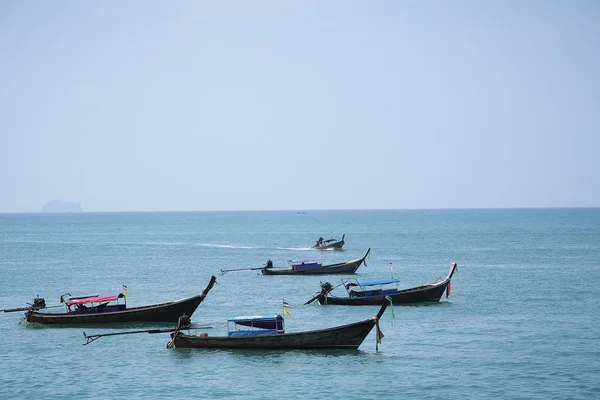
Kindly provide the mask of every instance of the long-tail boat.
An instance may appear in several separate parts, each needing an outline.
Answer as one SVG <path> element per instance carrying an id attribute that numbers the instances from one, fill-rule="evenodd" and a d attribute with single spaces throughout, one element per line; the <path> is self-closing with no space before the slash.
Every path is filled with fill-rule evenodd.
<path id="1" fill-rule="evenodd" d="M 45 300 L 44 307 L 30 307 L 25 314 L 26 322 L 46 324 L 91 324 L 137 322 L 177 322 L 180 316 L 184 314 L 191 316 L 204 299 L 216 282 L 216 277 L 212 276 L 208 285 L 201 294 L 189 297 L 184 299 L 157 304 L 127 308 L 126 299 L 123 293 L 80 297 L 61 298 L 61 302 L 65 303 L 66 312 L 58 313 L 41 311 L 45 308 Z M 43 299 L 38 299 L 37 304 L 41 306 Z M 118 300 L 123 299 L 123 304 Z"/>
<path id="2" fill-rule="evenodd" d="M 324 329 L 291 333 L 285 333 L 284 322 L 282 315 L 249 317 L 234 317 L 229 319 L 228 336 L 210 336 L 204 332 L 198 335 L 186 334 L 177 328 L 171 335 L 171 340 L 166 347 L 186 348 L 252 349 L 357 349 L 375 325 L 377 329 L 378 343 L 383 336 L 379 328 L 379 321 L 390 301 L 385 298 L 377 315 L 365 320 L 345 325 Z"/>
<path id="3" fill-rule="evenodd" d="M 314 259 L 292 260 L 290 268 L 282 269 L 269 267 L 269 264 L 261 269 L 262 275 L 307 275 L 330 274 L 353 274 L 364 263 L 370 252 L 370 247 L 363 257 L 357 259 L 339 263 L 327 265 L 323 265 L 320 261 L 322 259 Z"/>
<path id="4" fill-rule="evenodd" d="M 329 293 L 335 288 L 328 282 L 322 283 L 320 293 L 304 304 L 308 304 L 317 299 L 321 305 L 375 305 L 380 304 L 385 297 L 389 296 L 394 304 L 424 303 L 427 302 L 439 302 L 445 291 L 447 297 L 450 295 L 451 279 L 457 268 L 457 263 L 452 263 L 448 274 L 445 278 L 441 278 L 431 283 L 419 286 L 403 289 L 398 288 L 399 280 L 395 279 L 386 279 L 367 281 L 359 281 L 353 278 L 343 279 L 341 285 L 345 287 L 348 295 L 344 297 L 337 297 Z"/>
<path id="5" fill-rule="evenodd" d="M 341 240 L 333 239 L 334 238 L 325 240 L 321 237 L 318 239 L 316 243 L 312 248 L 322 250 L 342 250 L 342 248 L 345 243 L 345 234 L 343 234 Z"/>
<path id="6" fill-rule="evenodd" d="M 369 248 L 363 257 L 357 259 L 339 263 L 324 265 L 322 263 L 323 258 L 308 258 L 297 260 L 289 260 L 290 268 L 273 268 L 273 262 L 269 259 L 264 266 L 252 268 L 221 269 L 221 274 L 234 271 L 251 270 L 260 270 L 263 275 L 314 275 L 337 274 L 353 274 L 364 263 L 366 267 L 366 259 L 369 254 L 371 249 Z"/>

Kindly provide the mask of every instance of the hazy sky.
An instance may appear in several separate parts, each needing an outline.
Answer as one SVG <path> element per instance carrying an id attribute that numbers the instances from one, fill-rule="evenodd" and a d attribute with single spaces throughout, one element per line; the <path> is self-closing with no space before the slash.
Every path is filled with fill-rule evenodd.
<path id="1" fill-rule="evenodd" d="M 48 200 L 59 199 L 80 202 L 86 211 L 437 208 L 600 206 L 600 1 L 297 1 L 29 1 L 5 0 L 0 2 L 0 212 L 37 212 Z"/>

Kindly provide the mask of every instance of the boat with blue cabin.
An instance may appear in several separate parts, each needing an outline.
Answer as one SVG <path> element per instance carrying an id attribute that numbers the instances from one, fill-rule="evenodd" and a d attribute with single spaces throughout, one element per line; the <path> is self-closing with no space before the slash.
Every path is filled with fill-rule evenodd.
<path id="1" fill-rule="evenodd" d="M 457 268 L 457 263 L 452 263 L 448 275 L 444 278 L 440 278 L 431 283 L 409 288 L 399 289 L 399 279 L 385 279 L 361 281 L 354 278 L 344 278 L 339 286 L 344 286 L 347 292 L 347 296 L 343 297 L 339 297 L 335 296 L 331 293 L 334 288 L 329 282 L 321 283 L 321 292 L 306 303 L 304 304 L 308 304 L 317 299 L 321 305 L 333 304 L 334 305 L 379 305 L 384 297 L 389 296 L 394 304 L 402 304 L 432 302 L 439 302 L 445 291 L 447 297 L 450 295 L 451 279 Z"/>
<path id="2" fill-rule="evenodd" d="M 189 325 L 175 331 L 171 335 L 171 340 L 166 347 L 185 348 L 210 348 L 233 349 L 357 349 L 375 326 L 379 338 L 383 337 L 379 329 L 379 321 L 391 300 L 384 298 L 378 313 L 374 317 L 361 321 L 345 325 L 324 329 L 298 332 L 286 333 L 282 315 L 241 317 L 233 317 L 228 319 L 228 331 L 227 336 L 211 336 L 204 332 L 197 334 L 183 333 L 181 329 L 189 329 Z"/>
<path id="3" fill-rule="evenodd" d="M 246 316 L 230 317 L 227 322 L 228 328 L 228 336 L 254 336 L 285 333 L 285 323 L 284 318 L 280 315 L 271 315 L 269 316 Z"/>

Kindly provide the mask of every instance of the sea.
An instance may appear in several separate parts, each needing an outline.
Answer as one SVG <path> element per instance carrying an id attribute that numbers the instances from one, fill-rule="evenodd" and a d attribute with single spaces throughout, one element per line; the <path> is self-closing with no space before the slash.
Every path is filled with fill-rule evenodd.
<path id="1" fill-rule="evenodd" d="M 378 312 L 378 306 L 303 305 L 319 291 L 322 281 L 337 286 L 345 276 L 263 276 L 256 269 L 271 259 L 276 267 L 287 267 L 290 260 L 320 257 L 327 264 L 360 258 L 371 248 L 371 253 L 354 277 L 363 280 L 397 278 L 401 287 L 418 286 L 446 276 L 453 261 L 458 264 L 449 297 L 443 296 L 439 303 L 395 306 L 387 310 L 379 323 L 384 339 L 377 345 L 374 329 L 357 350 L 295 351 L 168 349 L 169 335 L 144 333 L 103 337 L 84 347 L 84 334 L 113 333 L 134 330 L 173 328 L 173 324 L 145 324 L 53 327 L 22 323 L 23 312 L 0 313 L 0 399 L 150 399 L 154 398 L 199 399 L 595 399 L 600 398 L 600 209 L 594 208 L 547 209 L 370 210 L 86 213 L 68 214 L 0 214 L 0 308 L 24 307 L 38 296 L 61 311 L 60 296 L 68 293 L 74 296 L 119 293 L 126 284 L 128 307 L 159 303 L 199 294 L 214 274 L 218 282 L 191 318 L 195 328 L 209 335 L 225 335 L 230 316 L 282 314 L 283 301 L 290 303 L 290 317 L 285 317 L 286 332 L 326 328 L 371 318 Z M 345 233 L 343 251 L 320 251 L 311 248 L 319 237 L 339 239 Z"/>

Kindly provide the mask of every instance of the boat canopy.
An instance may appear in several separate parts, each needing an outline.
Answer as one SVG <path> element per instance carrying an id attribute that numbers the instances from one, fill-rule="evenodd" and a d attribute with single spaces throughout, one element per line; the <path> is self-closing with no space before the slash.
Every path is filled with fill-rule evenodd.
<path id="1" fill-rule="evenodd" d="M 321 257 L 317 257 L 319 258 L 309 258 L 294 260 L 289 260 L 290 263 L 299 263 L 313 261 L 321 261 L 325 258 Z"/>
<path id="2" fill-rule="evenodd" d="M 278 330 L 283 330 L 283 317 L 280 315 L 271 315 L 267 316 L 248 316 L 230 317 L 227 322 L 232 322 L 238 325 L 255 328 L 261 329 Z"/>
<path id="3" fill-rule="evenodd" d="M 112 301 L 123 296 L 122 292 L 118 294 L 100 295 L 91 296 L 87 297 L 82 297 L 72 298 L 68 299 L 66 303 L 68 306 L 80 304 L 84 304 L 98 302 L 105 302 Z"/>
<path id="4" fill-rule="evenodd" d="M 362 281 L 351 282 L 346 285 L 347 287 L 352 286 L 362 286 L 360 287 L 368 286 L 372 286 L 390 284 L 399 283 L 399 280 L 395 279 L 384 279 L 380 280 Z"/>

